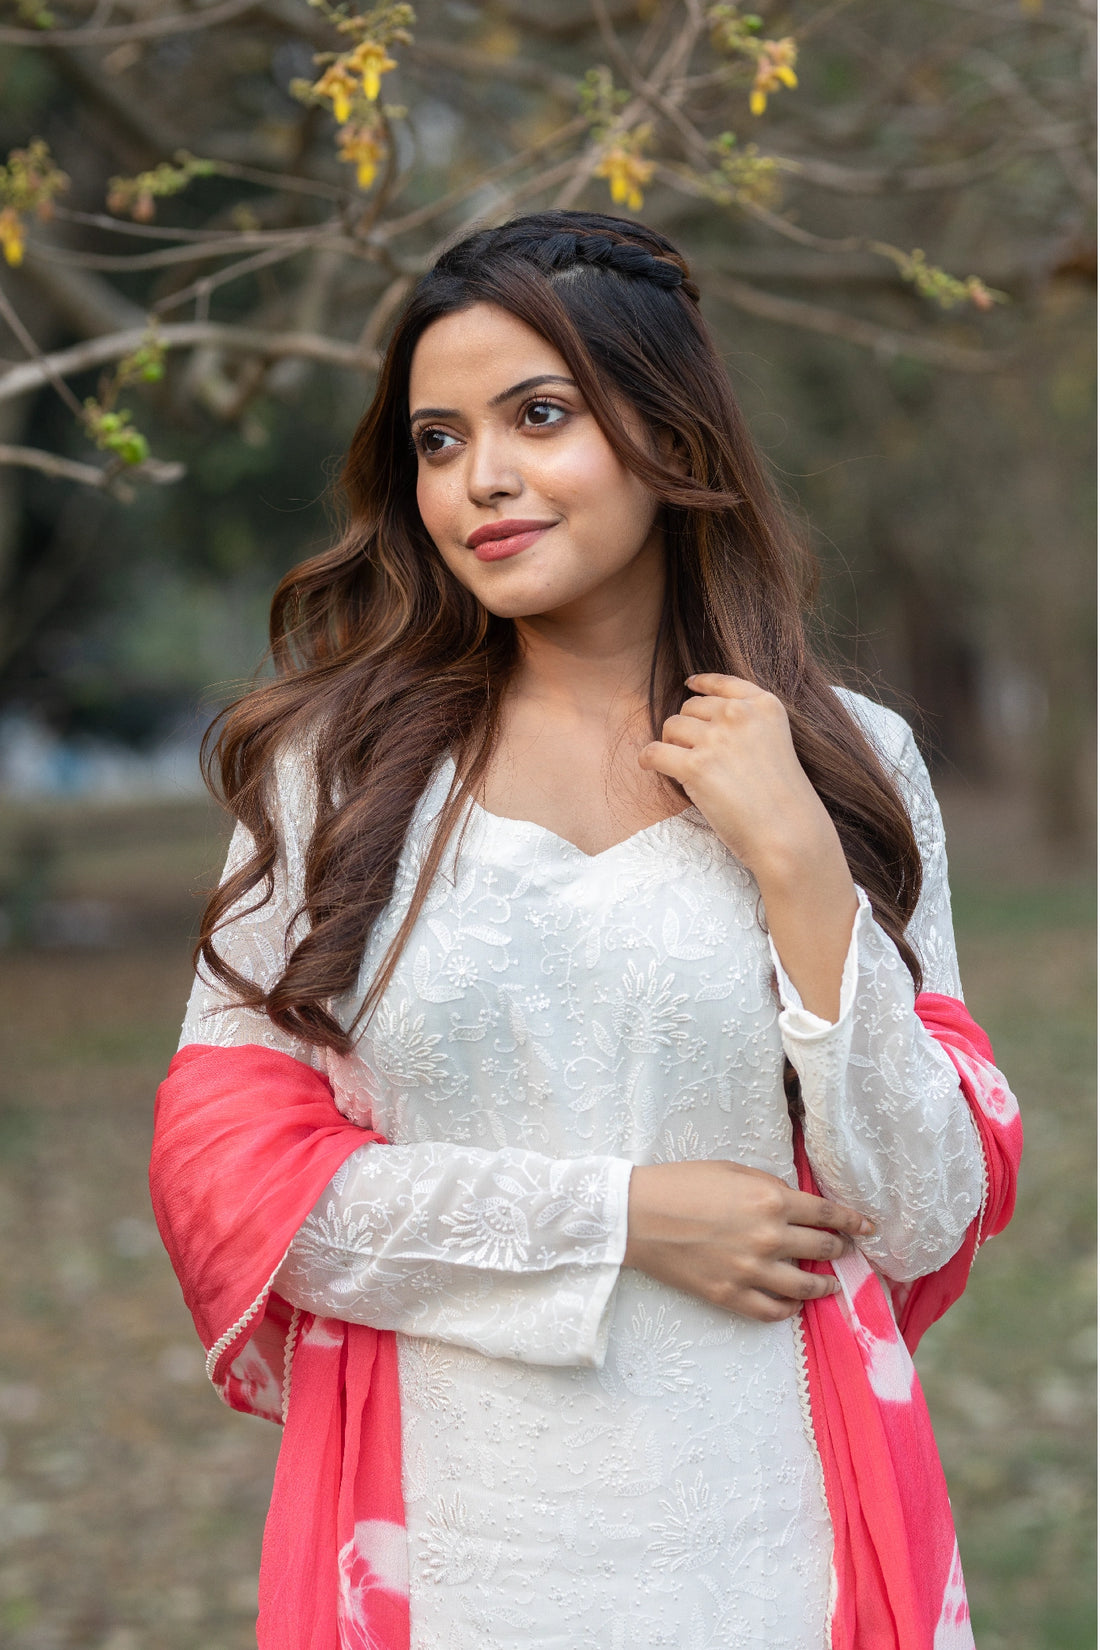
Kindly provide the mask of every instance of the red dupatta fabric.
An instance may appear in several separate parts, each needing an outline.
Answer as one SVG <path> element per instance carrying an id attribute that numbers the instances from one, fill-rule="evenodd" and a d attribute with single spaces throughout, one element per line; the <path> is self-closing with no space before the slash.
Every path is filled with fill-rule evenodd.
<path id="1" fill-rule="evenodd" d="M 834 1533 L 834 1595 L 831 1619 L 831 1650 L 974 1650 L 969 1611 L 947 1490 L 927 1409 L 911 1355 L 924 1331 L 963 1293 L 979 1244 L 1005 1227 L 1011 1217 L 1023 1142 L 1018 1105 L 993 1062 L 991 1044 L 960 1001 L 936 993 L 921 993 L 914 1005 L 919 1018 L 953 1060 L 980 1139 L 986 1174 L 983 1205 L 956 1254 L 936 1272 L 909 1284 L 891 1285 L 856 1250 L 835 1263 L 804 1263 L 810 1270 L 836 1272 L 842 1293 L 806 1304 L 801 1316 L 812 1420 Z M 800 1136 L 795 1156 L 802 1190 L 818 1191 Z"/>
<path id="2" fill-rule="evenodd" d="M 351 1123 L 337 1110 L 326 1078 L 286 1054 L 252 1045 L 225 1049 L 190 1044 L 177 1053 L 157 1097 L 150 1180 L 155 1218 L 207 1354 L 207 1374 L 229 1406 L 285 1424 L 260 1562 L 259 1650 L 407 1650 L 409 1643 L 407 1551 L 401 1477 L 399 1388 L 394 1334 L 294 1311 L 272 1290 L 275 1277 L 295 1234 L 336 1171 L 356 1148 L 383 1138 Z"/>
<path id="3" fill-rule="evenodd" d="M 150 1181 L 157 1222 L 207 1354 L 209 1378 L 229 1405 L 285 1424 L 264 1540 L 257 1630 L 258 1650 L 409 1650 L 408 1578 L 401 1477 L 399 1390 L 395 1334 L 297 1312 L 273 1293 L 273 1282 L 292 1239 L 341 1163 L 361 1144 L 383 1141 L 342 1117 L 325 1077 L 287 1055 L 255 1046 L 223 1049 L 191 1044 L 176 1055 L 158 1092 Z M 982 1032 L 956 1000 L 925 992 L 915 1011 L 952 1058 L 982 1142 L 986 1171 L 985 1202 L 956 1256 L 935 1274 L 908 1285 L 888 1286 L 857 1251 L 834 1265 L 843 1293 L 805 1306 L 801 1319 L 810 1410 L 834 1533 L 831 1650 L 972 1650 L 969 1616 L 946 1488 L 911 1353 L 922 1332 L 962 1293 L 977 1247 L 1010 1219 L 1021 1144 L 1019 1113 Z M 801 1139 L 795 1139 L 800 1185 L 816 1190 Z"/>

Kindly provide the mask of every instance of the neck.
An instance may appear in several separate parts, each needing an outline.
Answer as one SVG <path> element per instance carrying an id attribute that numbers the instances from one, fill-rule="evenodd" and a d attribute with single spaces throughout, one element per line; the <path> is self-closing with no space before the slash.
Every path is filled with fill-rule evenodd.
<path id="1" fill-rule="evenodd" d="M 564 719 L 581 722 L 624 723 L 645 712 L 648 703 L 650 675 L 664 592 L 663 548 L 657 545 L 652 552 L 639 557 L 623 578 L 608 582 L 565 609 L 515 620 L 521 655 L 511 690 L 514 705 L 525 704 Z"/>

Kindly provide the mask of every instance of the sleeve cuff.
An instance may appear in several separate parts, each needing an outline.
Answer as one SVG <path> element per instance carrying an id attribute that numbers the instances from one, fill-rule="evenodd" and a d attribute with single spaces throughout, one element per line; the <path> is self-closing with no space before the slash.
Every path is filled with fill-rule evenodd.
<path id="1" fill-rule="evenodd" d="M 608 1235 L 605 1258 L 595 1274 L 579 1339 L 580 1356 L 585 1364 L 598 1369 L 603 1367 L 607 1353 L 611 1316 L 611 1306 L 627 1244 L 629 1185 L 633 1164 L 628 1160 L 612 1159 L 610 1163 L 605 1208 Z"/>
<path id="2" fill-rule="evenodd" d="M 838 1019 L 830 1022 L 805 1008 L 798 992 L 785 970 L 770 935 L 768 941 L 776 976 L 781 1006 L 780 1025 L 782 1034 L 793 1041 L 806 1043 L 825 1038 L 851 1017 L 854 1008 L 859 974 L 858 958 L 860 937 L 873 918 L 870 902 L 864 890 L 857 886 L 858 905 L 843 968 Z"/>

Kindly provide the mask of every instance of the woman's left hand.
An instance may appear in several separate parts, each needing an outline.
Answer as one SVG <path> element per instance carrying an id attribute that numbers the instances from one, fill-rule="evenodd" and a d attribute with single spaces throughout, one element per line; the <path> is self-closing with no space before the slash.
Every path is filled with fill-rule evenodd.
<path id="1" fill-rule="evenodd" d="M 746 680 L 723 674 L 701 674 L 687 679 L 695 694 L 662 727 L 662 739 L 643 747 L 639 765 L 676 779 L 723 843 L 751 871 L 759 885 L 774 945 L 806 1008 L 832 1023 L 838 1017 L 842 973 L 858 901 L 836 827 L 796 756 L 785 708 L 779 699 Z"/>
<path id="2" fill-rule="evenodd" d="M 763 886 L 774 877 L 782 877 L 806 860 L 842 852 L 833 823 L 797 758 L 784 705 L 776 696 L 739 677 L 714 673 L 688 678 L 694 696 L 686 700 L 680 713 L 664 721 L 661 740 L 647 745 L 638 756 L 641 767 L 661 772 L 677 781 L 723 842 Z"/>

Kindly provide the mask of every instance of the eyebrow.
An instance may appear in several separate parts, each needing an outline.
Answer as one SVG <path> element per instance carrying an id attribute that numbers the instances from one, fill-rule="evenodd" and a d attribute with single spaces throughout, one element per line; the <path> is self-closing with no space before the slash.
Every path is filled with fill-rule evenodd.
<path id="1" fill-rule="evenodd" d="M 543 374 L 526 379 L 508 388 L 492 398 L 488 405 L 492 407 L 498 407 L 540 384 L 556 383 L 576 388 L 575 381 L 563 375 Z M 460 416 L 458 409 L 439 407 L 425 407 L 418 409 L 410 414 L 410 424 L 429 417 L 442 418 L 452 418 Z"/>

